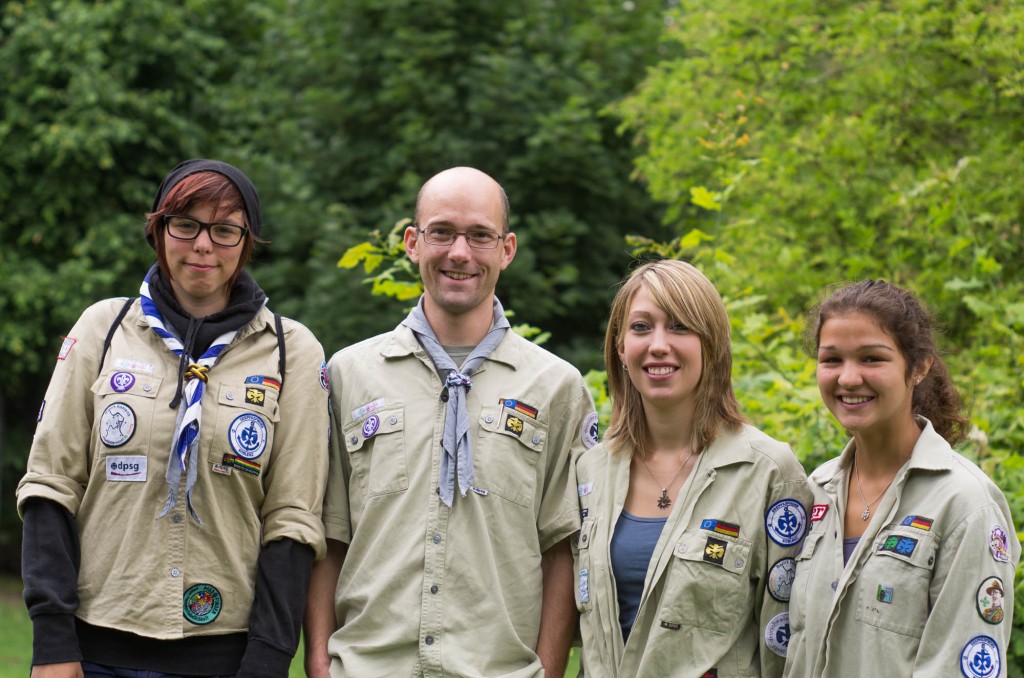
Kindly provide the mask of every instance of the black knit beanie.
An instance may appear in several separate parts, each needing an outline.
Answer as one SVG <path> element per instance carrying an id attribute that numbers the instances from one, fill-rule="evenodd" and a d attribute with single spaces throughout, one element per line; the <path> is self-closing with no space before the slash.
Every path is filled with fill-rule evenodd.
<path id="1" fill-rule="evenodd" d="M 182 180 L 188 176 L 201 172 L 216 172 L 228 178 L 235 186 L 241 195 L 245 210 L 249 227 L 254 236 L 259 237 L 261 232 L 262 218 L 259 197 L 253 184 L 243 172 L 231 165 L 221 161 L 206 159 L 191 159 L 181 163 L 172 170 L 163 180 L 157 192 L 151 211 L 157 211 L 167 194 Z"/>

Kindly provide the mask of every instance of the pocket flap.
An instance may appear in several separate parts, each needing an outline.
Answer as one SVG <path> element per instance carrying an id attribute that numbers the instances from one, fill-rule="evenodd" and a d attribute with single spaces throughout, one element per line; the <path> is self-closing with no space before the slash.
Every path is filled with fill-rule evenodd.
<path id="1" fill-rule="evenodd" d="M 125 394 L 138 397 L 155 398 L 159 390 L 162 380 L 160 376 L 137 374 L 121 371 L 103 375 L 93 387 L 93 391 L 97 396 L 118 395 Z"/>
<path id="2" fill-rule="evenodd" d="M 220 384 L 218 396 L 218 404 L 226 407 L 241 408 L 261 415 L 271 422 L 279 422 L 279 415 L 277 399 L 279 394 L 277 390 L 256 385 L 242 384 L 235 382 Z"/>
<path id="3" fill-rule="evenodd" d="M 542 451 L 547 432 L 546 426 L 516 410 L 501 406 L 482 408 L 479 417 L 479 425 L 482 429 L 516 438 L 522 445 L 538 453 Z"/>
<path id="4" fill-rule="evenodd" d="M 376 411 L 346 425 L 343 430 L 344 439 L 347 450 L 351 453 L 361 450 L 365 442 L 378 436 L 390 434 L 403 430 L 404 426 L 404 408 L 400 405 Z"/>
<path id="5" fill-rule="evenodd" d="M 918 531 L 906 531 L 897 529 L 889 532 L 884 532 L 876 539 L 874 555 L 892 558 L 905 562 L 913 566 L 926 569 L 933 569 L 937 547 L 935 540 L 929 536 Z"/>
<path id="6" fill-rule="evenodd" d="M 719 534 L 711 533 L 705 530 L 686 532 L 676 544 L 673 552 L 674 556 L 683 560 L 703 562 L 720 567 L 735 574 L 741 574 L 746 571 L 750 559 L 751 543 Z"/>

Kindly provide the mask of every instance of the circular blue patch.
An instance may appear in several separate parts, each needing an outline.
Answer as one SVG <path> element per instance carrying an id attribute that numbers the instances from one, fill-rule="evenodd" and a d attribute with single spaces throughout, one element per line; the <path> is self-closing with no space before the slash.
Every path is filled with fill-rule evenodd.
<path id="1" fill-rule="evenodd" d="M 993 678 L 1000 675 L 1001 669 L 1001 660 L 998 646 L 995 640 L 988 636 L 980 635 L 971 639 L 963 648 L 960 658 L 961 673 L 968 678 Z"/>
<path id="2" fill-rule="evenodd" d="M 798 500 L 787 498 L 778 501 L 771 506 L 766 515 L 765 526 L 769 537 L 776 543 L 782 546 L 791 546 L 799 542 L 803 536 L 807 522 L 807 515 L 804 507 Z"/>
<path id="3" fill-rule="evenodd" d="M 378 431 L 380 424 L 380 419 L 375 413 L 364 421 L 361 431 L 364 438 L 370 438 Z"/>
<path id="4" fill-rule="evenodd" d="M 786 657 L 790 635 L 790 628 L 788 612 L 783 612 L 772 618 L 767 624 L 765 628 L 765 639 L 766 645 L 772 652 L 781 657 Z"/>
<path id="5" fill-rule="evenodd" d="M 599 418 L 597 412 L 593 411 L 585 418 L 581 427 L 581 437 L 584 444 L 585 448 L 589 449 L 595 446 L 599 440 Z"/>
<path id="6" fill-rule="evenodd" d="M 246 413 L 238 416 L 234 419 L 229 428 L 228 435 L 230 446 L 237 456 L 247 459 L 253 459 L 259 457 L 265 450 L 268 438 L 267 426 L 259 415 L 251 413 Z"/>
<path id="7" fill-rule="evenodd" d="M 134 375 L 128 372 L 116 372 L 111 376 L 110 384 L 114 391 L 121 393 L 128 391 L 135 383 L 136 379 Z"/>
<path id="8" fill-rule="evenodd" d="M 329 380 L 326 361 L 323 361 L 320 368 L 320 383 L 323 389 L 328 391 L 329 387 Z"/>
<path id="9" fill-rule="evenodd" d="M 207 584 L 198 584 L 191 587 L 183 594 L 183 615 L 186 620 L 197 625 L 207 625 L 216 619 L 222 608 L 222 598 L 220 592 L 214 586 Z"/>

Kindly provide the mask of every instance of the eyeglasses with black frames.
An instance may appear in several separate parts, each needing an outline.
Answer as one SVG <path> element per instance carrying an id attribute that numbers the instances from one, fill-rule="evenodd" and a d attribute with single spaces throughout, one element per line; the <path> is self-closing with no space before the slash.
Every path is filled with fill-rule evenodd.
<path id="1" fill-rule="evenodd" d="M 418 233 L 422 233 L 427 244 L 438 246 L 451 246 L 459 236 L 463 236 L 470 247 L 476 249 L 493 249 L 497 247 L 500 241 L 505 238 L 507 234 L 500 234 L 488 229 L 471 229 L 463 233 L 449 226 L 437 225 L 421 229 L 417 228 Z"/>
<path id="2" fill-rule="evenodd" d="M 172 238 L 185 241 L 195 240 L 204 229 L 208 232 L 211 241 L 216 245 L 224 247 L 235 247 L 240 243 L 249 229 L 245 227 L 226 223 L 207 223 L 188 216 L 167 214 L 162 217 L 168 233 Z"/>

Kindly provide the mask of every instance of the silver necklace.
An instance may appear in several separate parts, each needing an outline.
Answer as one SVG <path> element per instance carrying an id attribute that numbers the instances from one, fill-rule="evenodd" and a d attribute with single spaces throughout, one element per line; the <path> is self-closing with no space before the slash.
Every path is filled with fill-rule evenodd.
<path id="1" fill-rule="evenodd" d="M 877 502 L 884 495 L 891 485 L 895 478 L 895 474 L 878 496 L 870 502 L 867 501 L 862 489 L 858 466 L 855 455 L 854 464 L 854 471 L 856 475 L 857 484 L 860 495 L 865 505 L 864 509 L 861 514 L 862 521 L 867 521 L 871 514 L 870 510 L 870 506 Z"/>
<path id="2" fill-rule="evenodd" d="M 672 502 L 667 493 L 667 488 L 671 486 L 694 454 L 695 450 L 691 450 L 682 464 L 667 485 L 661 488 L 661 494 L 657 501 L 657 505 L 659 509 L 665 509 L 671 506 Z M 645 461 L 641 458 L 641 463 L 656 484 L 660 485 L 660 483 L 648 466 Z"/>

